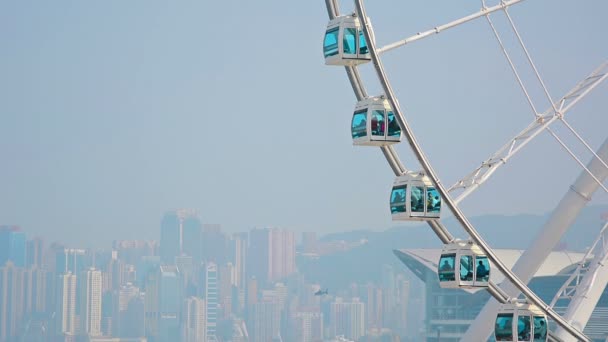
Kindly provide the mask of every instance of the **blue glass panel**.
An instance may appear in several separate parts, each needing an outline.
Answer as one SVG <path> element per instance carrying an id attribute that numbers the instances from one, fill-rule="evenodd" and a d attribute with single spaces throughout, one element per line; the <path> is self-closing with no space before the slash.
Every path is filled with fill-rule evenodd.
<path id="1" fill-rule="evenodd" d="M 547 321 L 545 317 L 541 316 L 534 316 L 534 342 L 545 342 L 547 339 Z"/>
<path id="2" fill-rule="evenodd" d="M 432 213 L 438 213 L 440 212 L 441 202 L 441 198 L 436 188 L 432 187 L 428 187 L 427 190 L 427 212 Z"/>
<path id="3" fill-rule="evenodd" d="M 367 135 L 366 128 L 367 110 L 361 110 L 363 111 L 358 111 L 354 113 L 353 118 L 351 124 L 351 132 L 353 139 L 363 137 Z"/>
<path id="4" fill-rule="evenodd" d="M 490 271 L 490 267 L 488 258 L 485 256 L 478 255 L 477 257 L 476 255 L 476 281 L 484 282 L 488 282 L 489 281 Z"/>
<path id="5" fill-rule="evenodd" d="M 440 282 L 451 281 L 455 281 L 455 264 L 456 254 L 442 254 L 440 260 L 438 273 Z"/>
<path id="6" fill-rule="evenodd" d="M 356 54 L 356 29 L 354 28 L 345 28 L 344 30 L 343 45 L 343 52 L 346 54 Z"/>
<path id="7" fill-rule="evenodd" d="M 424 212 L 424 188 L 420 186 L 415 186 L 411 188 L 411 196 L 410 200 L 411 204 L 411 211 L 414 212 Z"/>
<path id="8" fill-rule="evenodd" d="M 406 185 L 394 187 L 391 193 L 390 206 L 391 204 L 391 214 L 406 212 L 406 200 L 405 202 L 406 194 Z"/>
<path id="9" fill-rule="evenodd" d="M 518 333 L 518 337 L 517 341 L 527 341 L 529 342 L 531 339 L 531 317 L 529 316 L 519 316 L 518 319 L 518 327 L 517 325 Z"/>
<path id="10" fill-rule="evenodd" d="M 338 38 L 339 28 L 337 27 L 327 31 L 325 35 L 323 48 L 324 50 L 324 56 L 327 57 L 335 55 L 339 54 L 338 53 Z"/>
<path id="11" fill-rule="evenodd" d="M 395 116 L 392 111 L 389 111 L 387 115 L 388 121 L 388 136 L 395 137 L 399 137 L 401 133 L 401 131 L 400 126 L 399 126 Z"/>
<path id="12" fill-rule="evenodd" d="M 360 31 L 359 34 L 359 54 L 361 55 L 368 54 L 369 52 L 369 51 L 364 35 L 362 31 Z"/>
<path id="13" fill-rule="evenodd" d="M 372 114 L 371 128 L 371 132 L 373 136 L 380 136 L 384 137 L 385 127 L 385 125 L 384 110 L 374 110 Z"/>
<path id="14" fill-rule="evenodd" d="M 473 281 L 473 260 L 472 256 L 468 255 L 464 256 L 461 256 L 460 261 L 460 280 L 463 281 Z"/>
<path id="15" fill-rule="evenodd" d="M 513 341 L 513 328 L 512 330 L 513 314 L 511 313 L 501 313 L 497 315 L 495 326 L 495 335 L 496 341 Z"/>

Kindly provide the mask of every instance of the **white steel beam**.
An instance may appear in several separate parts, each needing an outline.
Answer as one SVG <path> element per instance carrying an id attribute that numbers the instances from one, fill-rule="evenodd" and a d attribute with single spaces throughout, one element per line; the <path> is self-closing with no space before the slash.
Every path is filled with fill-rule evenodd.
<path id="1" fill-rule="evenodd" d="M 503 165 L 521 149 L 551 124 L 566 114 L 571 108 L 608 77 L 608 61 L 605 61 L 588 76 L 573 88 L 557 102 L 559 111 L 557 113 L 551 108 L 547 109 L 543 114 L 536 117 L 532 123 L 513 138 L 476 169 L 457 182 L 448 189 L 449 192 L 462 191 L 454 200 L 458 204 L 488 179 L 499 167 Z"/>
<path id="2" fill-rule="evenodd" d="M 585 171 L 583 171 L 562 199 L 530 246 L 515 263 L 512 270 L 522 282 L 528 283 L 532 278 L 549 254 L 558 243 L 563 235 L 570 227 L 600 185 Z M 463 338 L 464 341 L 485 341 L 491 334 L 494 327 L 494 321 L 500 304 L 495 301 L 489 300 L 468 329 Z M 608 175 L 608 169 L 604 167 L 598 158 L 594 157 L 588 166 L 599 180 L 604 181 Z M 504 282 L 499 286 L 511 297 L 517 297 L 520 291 L 509 282 Z M 603 160 L 608 160 L 608 138 L 598 150 L 597 155 Z"/>
<path id="3" fill-rule="evenodd" d="M 437 26 L 434 28 L 423 32 L 419 32 L 415 35 L 393 43 L 377 49 L 378 53 L 380 54 L 410 43 L 430 36 L 460 25 L 475 19 L 488 15 L 493 12 L 505 9 L 524 0 L 511 0 L 509 1 L 503 1 L 499 4 L 491 7 L 484 7 L 479 11 L 465 17 L 453 21 L 446 24 Z"/>

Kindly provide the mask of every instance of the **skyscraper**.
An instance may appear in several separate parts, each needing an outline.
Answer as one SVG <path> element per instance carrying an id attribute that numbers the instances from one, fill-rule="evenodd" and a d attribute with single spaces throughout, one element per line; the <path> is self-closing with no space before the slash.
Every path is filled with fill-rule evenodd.
<path id="1" fill-rule="evenodd" d="M 150 341 L 161 342 L 170 342 L 175 340 L 180 334 L 179 318 L 181 305 L 183 300 L 181 284 L 178 268 L 174 265 L 162 265 L 153 271 L 148 273 L 146 282 L 145 303 L 145 331 L 146 336 Z"/>
<path id="2" fill-rule="evenodd" d="M 101 335 L 102 303 L 102 278 L 101 271 L 91 268 L 90 269 L 81 273 L 80 280 L 80 316 L 81 330 L 82 332 L 91 336 L 97 336 Z"/>
<path id="3" fill-rule="evenodd" d="M 330 309 L 330 330 L 332 336 L 344 335 L 347 339 L 358 340 L 365 334 L 365 308 L 363 303 L 357 298 L 353 298 L 350 302 L 346 302 L 341 298 L 337 297 L 331 304 Z"/>
<path id="4" fill-rule="evenodd" d="M 192 342 L 207 341 L 206 334 L 206 319 L 205 315 L 206 309 L 206 305 L 204 300 L 197 297 L 190 297 L 185 300 L 182 316 L 182 342 Z"/>
<path id="5" fill-rule="evenodd" d="M 0 226 L 0 267 L 4 266 L 6 262 L 10 260 L 17 267 L 26 267 L 26 240 L 25 233 L 21 231 L 20 227 L 16 226 Z"/>
<path id="6" fill-rule="evenodd" d="M 206 313 L 205 315 L 206 319 L 206 335 L 208 340 L 215 341 L 218 315 L 219 299 L 218 269 L 216 263 L 210 262 L 205 265 L 205 291 Z"/>
<path id="7" fill-rule="evenodd" d="M 41 238 L 35 238 L 27 241 L 26 252 L 26 257 L 27 261 L 26 263 L 27 267 L 35 266 L 41 269 L 42 265 L 44 242 Z"/>
<path id="8" fill-rule="evenodd" d="M 296 312 L 294 317 L 295 329 L 295 340 L 302 342 L 316 342 L 323 341 L 323 314 L 319 312 L 313 312 L 303 311 L 301 312 Z"/>
<path id="9" fill-rule="evenodd" d="M 181 254 L 181 221 L 178 212 L 173 211 L 165 214 L 161 222 L 160 245 L 160 252 L 161 262 L 168 264 L 172 264 L 174 261 L 174 257 Z"/>
<path id="10" fill-rule="evenodd" d="M 291 274 L 296 271 L 295 262 L 295 237 L 293 232 L 274 228 L 272 229 L 267 228 L 265 229 L 255 229 L 250 232 L 249 259 L 249 263 L 248 267 L 251 275 L 256 277 L 260 282 L 264 283 L 278 280 Z"/>
<path id="11" fill-rule="evenodd" d="M 182 218 L 182 253 L 191 257 L 195 264 L 199 264 L 202 260 L 203 242 L 203 236 L 202 225 L 200 219 L 192 213 Z"/>
<path id="12" fill-rule="evenodd" d="M 69 272 L 59 276 L 58 279 L 57 294 L 57 298 L 56 302 L 57 306 L 56 313 L 56 332 L 59 334 L 66 334 L 73 335 L 77 333 L 76 320 L 76 290 L 77 276 Z"/>
<path id="13" fill-rule="evenodd" d="M 24 311 L 23 284 L 24 274 L 24 270 L 15 266 L 12 261 L 7 261 L 0 269 L 0 341 L 9 341 L 15 339 L 18 335 L 21 321 Z"/>
<path id="14" fill-rule="evenodd" d="M 281 327 L 281 312 L 279 302 L 266 301 L 268 302 L 259 302 L 250 306 L 249 311 L 248 327 L 250 328 L 250 336 L 252 342 L 264 342 L 273 341 L 273 339 L 279 335 Z"/>

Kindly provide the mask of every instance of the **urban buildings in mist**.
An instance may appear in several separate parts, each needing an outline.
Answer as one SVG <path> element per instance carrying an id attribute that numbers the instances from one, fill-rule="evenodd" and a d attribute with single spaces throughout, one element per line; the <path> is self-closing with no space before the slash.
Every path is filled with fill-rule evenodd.
<path id="1" fill-rule="evenodd" d="M 117 240 L 106 250 L 84 249 L 55 242 L 49 244 L 40 238 L 27 238 L 25 231 L 15 226 L 0 226 L 0 342 L 19 341 L 140 341 L 162 342 L 177 341 L 249 341 L 254 342 L 287 341 L 393 341 L 408 340 L 413 336 L 407 329 L 407 308 L 410 294 L 408 280 L 389 265 L 382 266 L 382 278 L 323 293 L 323 284 L 298 269 L 297 260 L 314 260 L 323 254 L 340 253 L 359 244 L 318 240 L 316 233 L 304 233 L 297 247 L 295 233 L 289 229 L 257 228 L 242 233 L 225 234 L 219 224 L 206 224 L 193 210 L 168 211 L 159 221 L 160 241 Z"/>

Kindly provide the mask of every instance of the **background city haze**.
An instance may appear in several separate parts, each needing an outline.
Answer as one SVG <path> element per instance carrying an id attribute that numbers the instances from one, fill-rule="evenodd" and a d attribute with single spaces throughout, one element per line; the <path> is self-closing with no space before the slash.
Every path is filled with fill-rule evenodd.
<path id="1" fill-rule="evenodd" d="M 204 222 L 220 223 L 229 232 L 270 225 L 327 233 L 362 228 L 385 229 L 392 226 L 387 199 L 394 176 L 377 148 L 353 148 L 348 127 L 355 101 L 343 68 L 324 66 L 321 43 L 328 17 L 323 1 L 233 1 L 192 1 L 2 2 L 0 10 L 0 223 L 21 225 L 29 234 L 92 246 L 108 245 L 112 239 L 158 238 L 160 219 L 165 211 L 180 208 L 196 208 Z M 384 61 L 407 117 L 439 175 L 448 186 L 473 169 L 531 121 L 532 114 L 486 22 L 482 19 L 386 54 Z M 510 10 L 554 98 L 558 98 L 608 57 L 606 40 L 608 3 L 600 0 L 547 2 L 531 0 L 515 6 Z M 463 204 L 466 214 L 541 214 L 551 210 L 581 170 L 545 132 Z M 368 10 L 380 46 L 479 10 L 480 1 L 369 1 Z M 596 149 L 606 136 L 608 99 L 604 83 L 570 112 L 571 122 Z M 528 68 L 518 63 L 539 111 L 549 107 Z M 370 95 L 381 92 L 369 64 L 361 68 Z M 517 47 L 503 16 L 497 14 L 495 22 L 509 47 Z M 408 168 L 419 169 L 405 143 L 397 148 Z M 583 151 L 563 129 L 556 130 L 579 153 Z M 598 194 L 592 204 L 606 204 L 608 196 Z M 353 11 L 351 2 L 343 2 L 343 11 Z M 513 50 L 515 60 L 522 61 L 519 50 Z M 579 154 L 586 163 L 590 154 Z"/>

